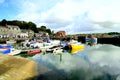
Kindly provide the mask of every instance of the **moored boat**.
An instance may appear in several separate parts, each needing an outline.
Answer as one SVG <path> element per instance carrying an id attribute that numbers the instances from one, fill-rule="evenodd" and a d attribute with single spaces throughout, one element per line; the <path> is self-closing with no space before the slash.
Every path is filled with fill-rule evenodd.
<path id="1" fill-rule="evenodd" d="M 92 46 L 97 44 L 97 38 L 92 36 L 93 35 L 88 35 L 87 37 L 86 35 L 85 42 L 86 44 Z"/>
<path id="2" fill-rule="evenodd" d="M 12 55 L 16 55 L 20 53 L 21 51 L 22 50 L 18 50 L 9 45 L 5 44 L 1 44 L 0 47 L 0 53 L 5 54 Z"/>
<path id="3" fill-rule="evenodd" d="M 84 49 L 84 45 L 80 44 L 82 45 L 72 44 L 71 45 L 71 49 L 72 47 L 71 52 L 71 53 L 75 53 Z"/>
<path id="4" fill-rule="evenodd" d="M 39 49 L 35 49 L 37 50 L 28 51 L 27 54 L 40 54 L 41 52 L 41 50 Z"/>
<path id="5" fill-rule="evenodd" d="M 14 48 L 12 48 L 10 53 L 7 55 L 16 55 L 21 53 L 21 50 L 18 50 Z"/>

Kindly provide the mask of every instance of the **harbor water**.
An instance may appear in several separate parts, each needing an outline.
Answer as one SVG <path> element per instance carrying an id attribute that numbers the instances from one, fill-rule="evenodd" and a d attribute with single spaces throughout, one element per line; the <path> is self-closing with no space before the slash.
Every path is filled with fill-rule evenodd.
<path id="1" fill-rule="evenodd" d="M 32 57 L 30 57 L 28 58 L 38 63 L 38 71 L 40 75 L 37 76 L 37 80 L 120 80 L 120 47 L 108 44 L 97 44 L 99 45 L 91 46 L 86 46 L 85 44 L 85 49 L 76 53 L 77 54 L 71 54 L 66 52 L 61 55 L 48 54 L 44 55 L 42 54 L 38 54 Z M 41 66 L 41 65 L 45 67 L 44 68 L 42 67 Z"/>

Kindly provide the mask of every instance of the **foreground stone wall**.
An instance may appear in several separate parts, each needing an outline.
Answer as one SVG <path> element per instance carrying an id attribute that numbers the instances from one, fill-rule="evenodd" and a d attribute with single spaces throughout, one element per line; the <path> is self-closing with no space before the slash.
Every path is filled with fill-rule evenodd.
<path id="1" fill-rule="evenodd" d="M 28 80 L 30 78 L 37 76 L 37 72 L 36 67 L 38 65 L 34 62 L 30 60 L 23 58 L 15 56 L 6 55 L 0 54 L 0 80 Z"/>

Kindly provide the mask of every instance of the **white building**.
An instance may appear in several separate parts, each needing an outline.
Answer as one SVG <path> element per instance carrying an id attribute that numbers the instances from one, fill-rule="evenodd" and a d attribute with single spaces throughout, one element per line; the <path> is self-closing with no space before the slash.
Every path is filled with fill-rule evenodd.
<path id="1" fill-rule="evenodd" d="M 0 38 L 5 38 L 9 37 L 9 29 L 8 28 L 4 26 L 0 26 Z"/>
<path id="2" fill-rule="evenodd" d="M 7 27 L 9 30 L 9 37 L 18 37 L 21 33 L 21 31 L 19 27 L 14 25 L 7 25 Z"/>

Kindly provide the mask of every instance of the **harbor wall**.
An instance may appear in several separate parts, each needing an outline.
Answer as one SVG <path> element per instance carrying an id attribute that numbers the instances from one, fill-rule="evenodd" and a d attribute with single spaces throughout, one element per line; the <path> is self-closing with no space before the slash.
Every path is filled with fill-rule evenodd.
<path id="1" fill-rule="evenodd" d="M 120 45 L 120 38 L 116 37 L 117 38 L 107 37 L 109 38 L 105 37 L 103 38 L 97 38 L 97 43 L 100 44 L 107 44 Z M 78 39 L 79 42 L 85 43 L 85 37 L 83 37 L 79 36 Z"/>

